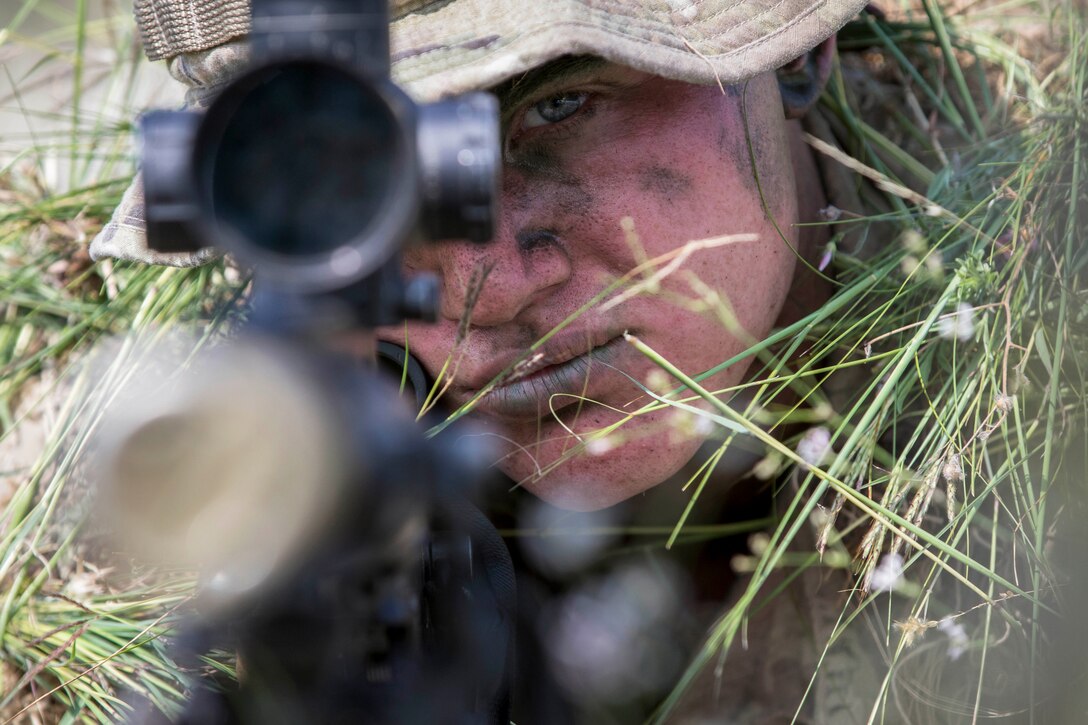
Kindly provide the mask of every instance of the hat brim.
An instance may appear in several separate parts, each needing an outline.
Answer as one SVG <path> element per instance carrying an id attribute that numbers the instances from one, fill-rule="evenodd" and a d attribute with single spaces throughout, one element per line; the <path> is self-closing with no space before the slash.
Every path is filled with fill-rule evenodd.
<path id="1" fill-rule="evenodd" d="M 394 78 L 417 100 L 429 101 L 469 91 L 489 88 L 562 55 L 598 55 L 616 63 L 668 78 L 701 84 L 732 84 L 783 66 L 830 37 L 864 8 L 867 2 L 856 0 L 772 0 L 768 2 L 672 0 L 548 0 L 532 4 L 518 0 L 459 0 L 427 12 L 408 13 L 392 24 Z"/>
<path id="2" fill-rule="evenodd" d="M 594 55 L 644 72 L 697 84 L 733 84 L 785 65 L 828 38 L 865 7 L 865 0 L 772 0 L 768 2 L 672 0 L 546 0 L 528 4 L 521 0 L 458 0 L 454 2 L 399 2 L 411 11 L 394 12 L 391 40 L 394 79 L 417 101 L 428 102 L 474 90 L 487 89 L 563 55 Z M 173 266 L 195 266 L 216 257 L 209 249 L 195 254 L 160 254 L 147 249 L 143 223 L 143 197 L 138 176 L 108 223 L 90 246 L 92 258 L 112 257 Z M 246 64 L 245 43 L 233 42 L 221 53 L 201 54 L 214 69 L 190 95 L 203 105 L 208 92 Z M 200 76 L 189 69 L 183 75 L 191 80 Z M 183 52 L 207 49 L 185 48 Z"/>

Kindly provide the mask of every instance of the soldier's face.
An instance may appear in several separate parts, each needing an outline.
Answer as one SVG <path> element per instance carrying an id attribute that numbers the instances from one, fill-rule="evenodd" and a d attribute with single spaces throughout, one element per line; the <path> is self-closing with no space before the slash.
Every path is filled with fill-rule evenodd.
<path id="1" fill-rule="evenodd" d="M 754 240 L 723 243 L 695 252 L 658 284 L 609 306 L 630 284 L 607 295 L 536 349 L 543 357 L 521 369 L 529 373 L 498 385 L 475 405 L 473 417 L 503 441 L 506 454 L 498 466 L 513 479 L 552 504 L 581 510 L 609 506 L 662 482 L 689 461 L 707 434 L 698 426 L 677 426 L 677 411 L 666 409 L 631 417 L 602 443 L 580 445 L 599 431 L 623 421 L 652 400 L 640 388 L 658 367 L 624 340 L 627 331 L 693 375 L 729 359 L 769 332 L 780 312 L 794 273 L 795 256 L 774 225 L 792 244 L 796 241 L 797 193 L 782 107 L 773 74 L 756 77 L 744 89 L 697 86 L 665 79 L 604 62 L 573 61 L 550 66 L 500 90 L 505 136 L 501 213 L 494 241 L 484 246 L 452 241 L 413 251 L 406 258 L 407 273 L 437 272 L 444 286 L 440 323 L 407 325 L 408 346 L 433 377 L 445 366 L 452 377 L 444 401 L 453 408 L 470 400 L 539 341 L 641 262 L 681 250 L 689 242 L 739 234 L 754 234 Z M 746 360 L 705 381 L 712 390 L 738 384 L 747 369 Z M 737 325 L 731 331 L 716 311 L 698 309 L 711 293 L 717 294 Z M 381 330 L 380 337 L 403 344 L 404 328 Z M 488 269 L 482 289 L 472 285 Z"/>

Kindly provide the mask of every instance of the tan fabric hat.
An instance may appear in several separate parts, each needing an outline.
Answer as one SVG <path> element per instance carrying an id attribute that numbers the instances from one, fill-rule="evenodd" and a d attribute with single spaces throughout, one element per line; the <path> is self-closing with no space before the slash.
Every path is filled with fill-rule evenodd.
<path id="1" fill-rule="evenodd" d="M 488 88 L 562 55 L 593 54 L 645 72 L 698 84 L 734 83 L 784 65 L 831 36 L 866 5 L 865 0 L 391 0 L 391 47 L 394 79 L 418 101 L 426 102 L 468 91 Z M 202 108 L 226 80 L 245 64 L 249 13 L 249 0 L 135 0 L 134 7 L 147 54 L 152 60 L 167 59 L 172 75 L 189 85 L 188 104 Z M 112 219 L 90 246 L 94 258 L 113 257 L 186 266 L 206 261 L 207 255 L 160 255 L 147 251 L 143 235 L 143 207 L 138 178 Z"/>

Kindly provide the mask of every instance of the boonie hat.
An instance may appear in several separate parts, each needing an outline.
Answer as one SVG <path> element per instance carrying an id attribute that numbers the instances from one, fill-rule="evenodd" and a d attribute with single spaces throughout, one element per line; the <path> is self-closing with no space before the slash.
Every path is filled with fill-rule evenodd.
<path id="1" fill-rule="evenodd" d="M 392 0 L 390 33 L 394 80 L 420 103 L 475 90 L 486 89 L 564 55 L 594 55 L 647 73 L 698 84 L 732 84 L 784 65 L 824 41 L 866 6 L 866 0 Z M 167 60 L 171 75 L 188 85 L 187 104 L 197 109 L 206 106 L 218 88 L 246 65 L 250 7 L 248 0 L 135 0 L 134 10 L 148 58 Z M 112 257 L 179 266 L 200 264 L 212 256 L 210 250 L 195 254 L 161 254 L 147 250 L 144 235 L 142 185 L 137 177 L 111 219 L 90 247 L 93 258 Z"/>

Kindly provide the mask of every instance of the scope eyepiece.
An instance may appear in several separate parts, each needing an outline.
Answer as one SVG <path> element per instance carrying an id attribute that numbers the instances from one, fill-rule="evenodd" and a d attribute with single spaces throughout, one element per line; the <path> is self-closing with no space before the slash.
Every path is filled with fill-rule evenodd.
<path id="1" fill-rule="evenodd" d="M 193 252 L 203 246 L 199 230 L 201 214 L 192 177 L 192 151 L 200 119 L 196 113 L 181 111 L 151 111 L 143 115 L 140 120 L 138 142 L 142 159 L 142 174 L 145 202 L 144 214 L 147 238 L 150 246 L 160 252 Z"/>
<path id="2" fill-rule="evenodd" d="M 215 245 L 254 269 L 260 279 L 287 294 L 339 294 L 371 278 L 381 281 L 374 309 L 359 319 L 386 325 L 409 316 L 431 318 L 437 313 L 434 289 L 379 272 L 383 266 L 398 265 L 398 252 L 409 243 L 462 239 L 485 243 L 493 234 L 501 164 L 497 101 L 490 94 L 476 93 L 419 106 L 389 79 L 387 7 L 384 0 L 329 0 L 318 5 L 300 0 L 253 0 L 252 67 L 223 88 L 206 113 L 151 112 L 141 122 L 148 245 L 157 251 L 184 252 Z"/>
<path id="3" fill-rule="evenodd" d="M 414 129 L 415 108 L 410 100 L 390 82 L 371 82 L 348 67 L 321 60 L 295 61 L 254 68 L 224 90 L 207 112 L 196 139 L 193 168 L 198 200 L 209 232 L 222 247 L 258 269 L 262 277 L 284 287 L 305 292 L 325 292 L 345 287 L 374 272 L 411 237 L 417 224 L 419 204 Z"/>
<path id="4" fill-rule="evenodd" d="M 491 240 L 496 216 L 497 185 L 501 163 L 499 152 L 498 102 L 492 94 L 474 93 L 421 107 L 418 137 L 422 183 L 424 233 L 429 240 L 466 239 L 481 243 Z"/>

